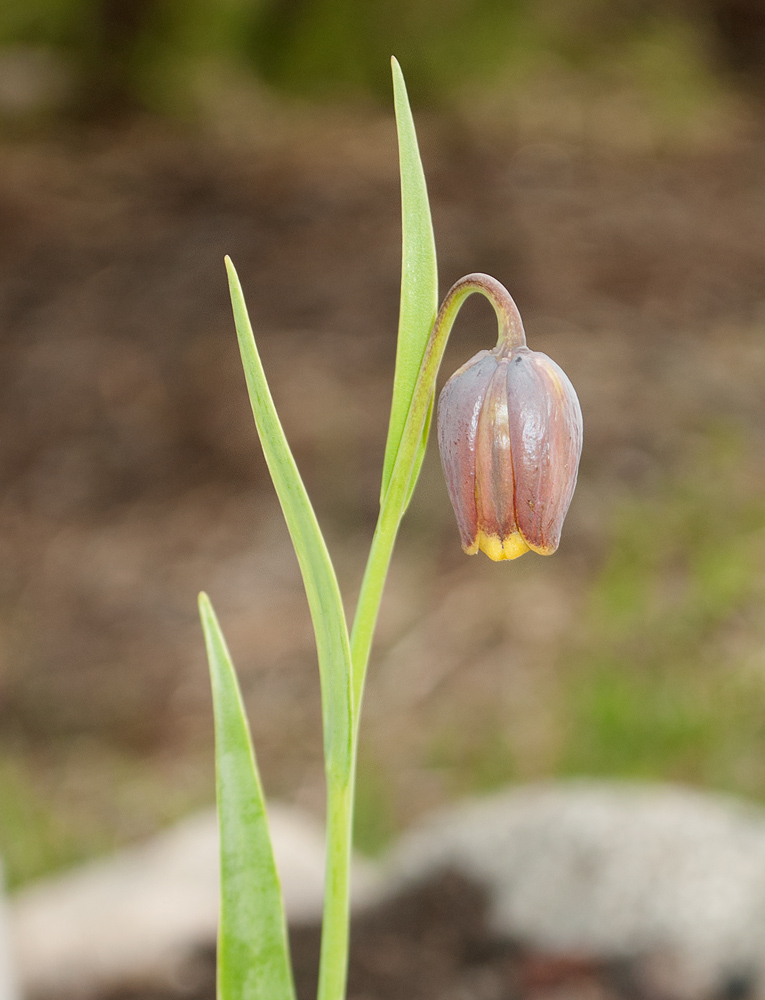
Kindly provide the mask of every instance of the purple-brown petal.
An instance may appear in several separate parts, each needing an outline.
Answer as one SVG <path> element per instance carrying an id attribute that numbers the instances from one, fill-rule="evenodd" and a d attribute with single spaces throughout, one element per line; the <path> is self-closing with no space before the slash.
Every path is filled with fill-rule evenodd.
<path id="1" fill-rule="evenodd" d="M 568 378 L 559 366 L 544 354 L 520 348 L 512 353 L 507 369 L 507 394 L 515 489 L 515 515 L 519 530 L 530 548 L 542 554 L 552 554 L 558 547 L 563 522 L 574 492 L 582 443 L 582 414 L 576 394 Z"/>
<path id="2" fill-rule="evenodd" d="M 476 506 L 476 441 L 481 410 L 485 396 L 494 375 L 498 369 L 497 357 L 493 352 L 482 351 L 460 368 L 443 387 L 438 404 L 438 437 L 440 454 L 447 487 L 457 520 L 463 549 L 471 554 L 478 550 L 478 526 Z"/>
<path id="3" fill-rule="evenodd" d="M 507 358 L 499 358 L 497 366 L 484 397 L 479 417 L 475 448 L 476 484 L 475 492 L 478 530 L 490 537 L 495 537 L 501 541 L 517 531 L 514 510 L 514 483 L 511 444 L 508 421 L 507 378 Z"/>

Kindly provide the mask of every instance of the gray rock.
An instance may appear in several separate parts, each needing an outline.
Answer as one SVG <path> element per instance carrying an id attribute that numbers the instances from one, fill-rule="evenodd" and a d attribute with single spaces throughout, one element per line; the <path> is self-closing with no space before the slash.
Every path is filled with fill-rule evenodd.
<path id="1" fill-rule="evenodd" d="M 666 786 L 629 786 L 585 781 L 526 787 L 459 805 L 431 818 L 405 836 L 389 858 L 387 891 L 393 894 L 443 868 L 454 868 L 488 890 L 494 930 L 546 951 L 584 954 L 601 958 L 635 959 L 652 987 L 669 996 L 711 996 L 738 982 L 752 984 L 757 994 L 765 997 L 765 810 L 727 798 Z"/>
<path id="2" fill-rule="evenodd" d="M 634 961 L 651 989 L 664 997 L 709 998 L 735 983 L 752 982 L 758 995 L 765 998 L 765 810 L 727 798 L 672 787 L 575 782 L 525 787 L 456 806 L 430 818 L 402 838 L 388 857 L 383 891 L 373 869 L 356 863 L 354 905 L 371 905 L 383 895 L 393 896 L 445 868 L 454 868 L 487 890 L 494 930 L 543 951 Z M 215 937 L 218 895 L 216 822 L 213 812 L 192 818 L 147 843 L 24 890 L 13 902 L 10 918 L 20 979 L 26 998 L 85 998 L 120 985 L 168 987 L 181 982 L 198 949 L 211 947 Z M 269 812 L 288 916 L 293 923 L 318 921 L 323 893 L 323 829 L 299 810 L 273 805 Z"/>
<path id="3" fill-rule="evenodd" d="M 212 948 L 216 937 L 218 908 L 218 840 L 216 815 L 213 810 L 190 818 L 144 844 L 124 850 L 111 857 L 26 888 L 12 901 L 11 926 L 16 965 L 26 997 L 85 998 L 116 987 L 136 986 L 173 987 L 184 981 L 185 971 L 200 949 Z M 323 903 L 324 836 L 321 824 L 297 808 L 274 804 L 269 807 L 270 828 L 289 922 L 318 920 Z M 367 898 L 375 877 L 369 867 L 357 862 L 354 871 L 354 899 L 357 904 Z"/>

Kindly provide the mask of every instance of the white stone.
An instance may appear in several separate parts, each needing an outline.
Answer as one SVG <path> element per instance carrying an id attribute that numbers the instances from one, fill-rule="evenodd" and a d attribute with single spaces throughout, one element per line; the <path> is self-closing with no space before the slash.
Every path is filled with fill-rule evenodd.
<path id="1" fill-rule="evenodd" d="M 751 977 L 760 995 L 765 995 L 765 810 L 728 798 L 667 786 L 634 786 L 582 781 L 520 788 L 457 806 L 431 817 L 403 838 L 388 861 L 390 893 L 450 866 L 483 885 L 489 894 L 493 929 L 546 951 L 578 953 L 607 958 L 641 958 L 662 988 L 678 995 L 712 995 L 736 977 Z"/>
<path id="2" fill-rule="evenodd" d="M 143 844 L 120 851 L 112 857 L 90 863 L 65 875 L 44 880 L 21 891 L 12 902 L 11 925 L 16 964 L 25 995 L 85 998 L 115 985 L 173 983 L 184 964 L 201 947 L 212 947 L 216 936 L 219 893 L 217 820 L 213 810 L 192 817 Z M 269 806 L 270 829 L 289 922 L 297 923 L 319 918 L 323 904 L 324 837 L 322 825 L 301 810 L 276 803 Z M 362 900 L 373 882 L 368 868 L 357 863 L 354 870 L 354 900 Z"/>

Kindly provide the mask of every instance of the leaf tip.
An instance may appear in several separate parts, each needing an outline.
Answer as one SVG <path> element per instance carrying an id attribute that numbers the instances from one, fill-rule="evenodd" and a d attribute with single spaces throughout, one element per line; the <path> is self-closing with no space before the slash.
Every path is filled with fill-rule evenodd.
<path id="1" fill-rule="evenodd" d="M 211 623 L 215 621 L 215 614 L 210 600 L 206 592 L 203 591 L 198 594 L 198 605 L 199 613 L 203 629 L 207 633 Z"/>
<path id="2" fill-rule="evenodd" d="M 394 86 L 394 90 L 403 87 L 405 90 L 405 83 L 402 69 L 398 61 L 395 56 L 391 56 L 391 66 Z"/>
<path id="3" fill-rule="evenodd" d="M 230 257 L 228 255 L 224 258 L 227 272 L 230 298 L 235 309 L 239 299 L 243 304 L 243 293 L 238 274 Z"/>

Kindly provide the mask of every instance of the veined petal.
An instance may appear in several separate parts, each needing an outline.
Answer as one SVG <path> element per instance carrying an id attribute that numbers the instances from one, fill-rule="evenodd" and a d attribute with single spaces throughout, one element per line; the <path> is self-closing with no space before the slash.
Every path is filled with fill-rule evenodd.
<path id="1" fill-rule="evenodd" d="M 496 357 L 492 352 L 482 351 L 460 368 L 445 385 L 439 397 L 438 412 L 438 440 L 443 469 L 449 495 L 456 515 L 463 548 L 469 555 L 478 551 L 479 545 L 476 505 L 476 442 L 479 420 L 484 398 L 498 366 Z"/>
<path id="2" fill-rule="evenodd" d="M 475 493 L 478 530 L 484 537 L 483 551 L 493 559 L 509 558 L 504 549 L 504 541 L 518 534 L 514 506 L 514 478 L 508 407 L 507 372 L 509 361 L 506 357 L 499 357 L 481 408 L 475 445 Z"/>
<path id="3" fill-rule="evenodd" d="M 546 355 L 522 347 L 512 352 L 507 369 L 507 393 L 515 488 L 515 515 L 519 531 L 530 548 L 541 554 L 550 554 L 557 549 L 564 519 L 574 492 L 582 443 L 582 416 L 577 396 L 568 378 L 560 367 Z"/>

